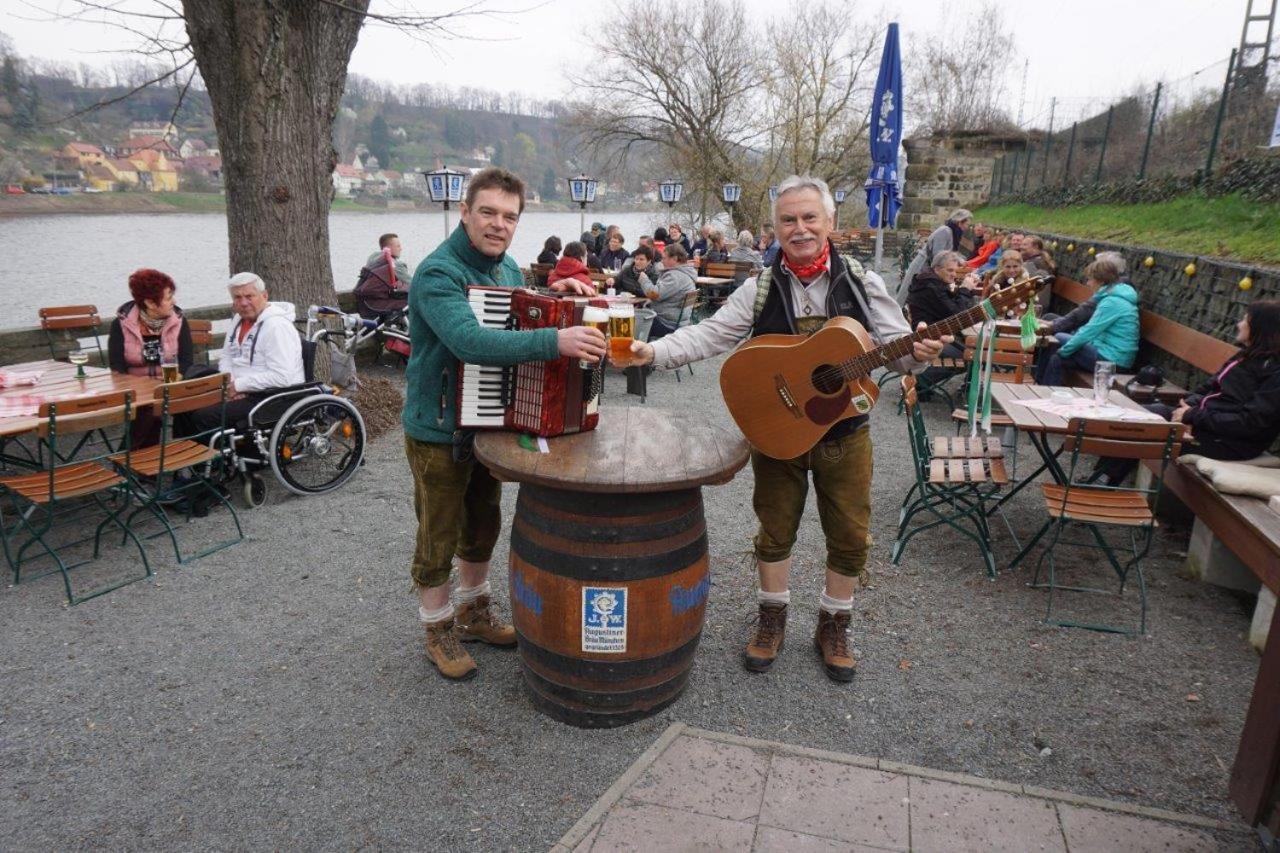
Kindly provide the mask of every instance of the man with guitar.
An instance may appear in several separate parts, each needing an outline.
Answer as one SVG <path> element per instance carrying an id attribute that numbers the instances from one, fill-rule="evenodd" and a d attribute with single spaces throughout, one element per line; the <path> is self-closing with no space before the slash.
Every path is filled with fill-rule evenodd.
<path id="1" fill-rule="evenodd" d="M 815 637 L 827 674 L 836 681 L 851 681 L 857 664 L 848 650 L 847 632 L 851 621 L 853 593 L 865 578 L 869 536 L 872 448 L 866 413 L 871 407 L 864 394 L 853 403 L 843 383 L 831 394 L 841 408 L 817 445 L 789 458 L 774 458 L 753 447 L 751 458 L 754 480 L 753 504 L 760 526 L 753 542 L 759 576 L 759 619 L 755 634 L 745 649 L 746 669 L 761 672 L 769 670 L 782 646 L 788 608 L 791 555 L 812 475 L 827 551 L 826 574 Z M 637 340 L 632 346 L 637 362 L 669 369 L 725 352 L 749 337 L 760 343 L 766 335 L 813 335 L 831 318 L 850 318 L 859 322 L 877 345 L 912 335 L 901 311 L 878 275 L 864 270 L 854 258 L 837 254 L 827 239 L 834 225 L 835 203 L 825 181 L 794 175 L 780 183 L 772 215 L 781 252 L 759 277 L 744 282 L 717 313 L 696 325 L 687 326 L 651 345 Z M 901 357 L 881 364 L 903 372 L 920 372 L 942 351 L 944 339 L 911 340 Z M 722 384 L 727 396 L 730 390 L 722 372 Z"/>

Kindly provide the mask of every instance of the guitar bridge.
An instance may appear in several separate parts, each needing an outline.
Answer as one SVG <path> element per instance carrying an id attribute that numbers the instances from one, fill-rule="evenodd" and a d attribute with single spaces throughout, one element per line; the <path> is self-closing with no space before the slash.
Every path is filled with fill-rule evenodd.
<path id="1" fill-rule="evenodd" d="M 797 419 L 801 419 L 805 416 L 797 404 L 784 378 L 780 375 L 775 375 L 775 389 L 783 404 L 792 414 Z"/>

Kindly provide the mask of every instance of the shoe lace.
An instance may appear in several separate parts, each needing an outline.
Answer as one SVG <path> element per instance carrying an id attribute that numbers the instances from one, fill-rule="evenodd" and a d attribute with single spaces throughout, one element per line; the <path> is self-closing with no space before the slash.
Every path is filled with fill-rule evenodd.
<path id="1" fill-rule="evenodd" d="M 494 615 L 491 608 L 491 600 L 486 596 L 481 596 L 475 600 L 467 612 L 466 619 L 468 626 L 474 626 L 480 624 L 492 626 L 495 624 Z"/>
<path id="2" fill-rule="evenodd" d="M 451 623 L 447 628 L 433 629 L 432 632 L 442 653 L 449 659 L 456 659 L 462 657 L 463 649 Z"/>
<path id="3" fill-rule="evenodd" d="M 848 630 L 850 619 L 839 614 L 828 623 L 828 629 L 832 636 L 833 652 L 836 656 L 848 656 Z"/>
<path id="4" fill-rule="evenodd" d="M 773 608 L 765 607 L 760 609 L 757 618 L 757 640 L 762 646 L 771 644 L 782 629 L 784 611 L 780 608 Z"/>

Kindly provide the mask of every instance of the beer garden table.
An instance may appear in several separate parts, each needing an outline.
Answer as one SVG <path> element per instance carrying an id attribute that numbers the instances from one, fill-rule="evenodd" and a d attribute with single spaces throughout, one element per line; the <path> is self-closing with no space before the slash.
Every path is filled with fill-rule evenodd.
<path id="1" fill-rule="evenodd" d="M 613 727 L 650 716 L 676 700 L 687 682 L 703 623 L 710 578 L 701 487 L 727 483 L 748 461 L 748 445 L 738 430 L 713 425 L 700 413 L 665 411 L 642 407 L 605 408 L 594 431 L 546 439 L 547 453 L 527 447 L 531 442 L 511 432 L 480 432 L 475 441 L 475 457 L 500 479 L 520 483 L 511 536 L 510 571 L 511 605 L 526 686 L 536 708 L 556 719 L 582 727 Z"/>
<path id="2" fill-rule="evenodd" d="M 43 360 L 6 366 L 2 369 L 7 372 L 40 372 L 40 379 L 34 385 L 17 385 L 0 389 L 0 412 L 3 412 L 6 401 L 12 404 L 38 399 L 45 401 L 102 394 L 114 391 L 134 390 L 134 406 L 139 408 L 153 406 L 153 391 L 163 383 L 159 378 L 143 377 L 117 373 L 103 367 L 85 366 L 85 379 L 76 378 L 76 366 L 62 361 Z M 35 415 L 21 415 L 5 416 L 0 413 L 0 439 L 35 431 L 42 419 Z"/>
<path id="3" fill-rule="evenodd" d="M 709 287 L 724 286 L 733 284 L 735 279 L 731 278 L 712 276 L 697 276 L 695 280 L 698 287 Z"/>

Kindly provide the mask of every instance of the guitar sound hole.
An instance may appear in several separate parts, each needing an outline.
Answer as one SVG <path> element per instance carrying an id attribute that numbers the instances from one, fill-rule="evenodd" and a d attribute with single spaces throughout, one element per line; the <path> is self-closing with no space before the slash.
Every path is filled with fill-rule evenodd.
<path id="1" fill-rule="evenodd" d="M 831 395 L 840 392 L 844 387 L 846 383 L 838 368 L 830 364 L 823 364 L 815 368 L 811 375 L 811 381 L 816 390 L 825 395 Z"/>

